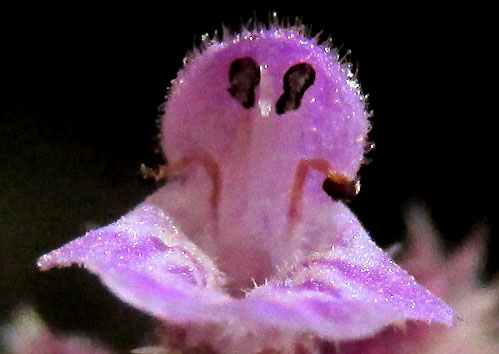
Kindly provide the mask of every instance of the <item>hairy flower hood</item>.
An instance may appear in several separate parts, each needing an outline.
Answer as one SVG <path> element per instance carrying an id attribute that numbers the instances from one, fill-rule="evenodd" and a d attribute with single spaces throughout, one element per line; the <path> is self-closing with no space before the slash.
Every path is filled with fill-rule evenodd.
<path id="1" fill-rule="evenodd" d="M 94 230 L 39 259 L 41 269 L 79 264 L 98 276 L 109 289 L 124 301 L 156 317 L 168 325 L 183 328 L 190 333 L 188 346 L 208 345 L 220 353 L 257 353 L 267 350 L 293 352 L 310 338 L 333 342 L 369 338 L 389 326 L 402 325 L 408 321 L 452 325 L 455 317 L 451 308 L 420 285 L 375 245 L 357 219 L 341 200 L 358 192 L 357 173 L 362 162 L 369 125 L 363 97 L 347 65 L 340 62 L 333 51 L 293 29 L 273 29 L 246 32 L 209 45 L 201 52 L 193 54 L 171 87 L 162 123 L 163 148 L 169 164 L 158 172 L 169 181 L 133 210 L 111 225 Z"/>

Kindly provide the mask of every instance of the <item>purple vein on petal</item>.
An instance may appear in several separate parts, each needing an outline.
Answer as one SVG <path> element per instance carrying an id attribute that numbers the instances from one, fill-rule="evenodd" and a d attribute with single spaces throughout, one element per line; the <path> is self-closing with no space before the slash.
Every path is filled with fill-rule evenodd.
<path id="1" fill-rule="evenodd" d="M 353 215 L 344 205 L 321 206 L 321 210 L 309 210 L 317 216 L 313 222 L 320 223 L 324 212 L 330 215 L 341 215 L 342 221 L 338 224 L 330 223 L 332 239 L 322 241 L 334 245 L 327 251 L 314 253 L 286 270 L 284 278 L 276 278 L 248 293 L 247 299 L 258 316 L 266 317 L 268 322 L 279 324 L 283 327 L 301 327 L 302 330 L 314 332 L 322 338 L 339 340 L 359 338 L 372 335 L 389 324 L 400 324 L 408 320 L 418 320 L 441 323 L 449 326 L 454 323 L 454 313 L 449 306 L 421 286 L 374 244 Z M 311 225 L 311 229 L 323 229 L 317 225 Z M 329 223 L 332 218 L 328 217 L 324 223 Z"/>
<path id="2" fill-rule="evenodd" d="M 179 231 L 175 227 L 168 216 L 159 208 L 144 203 L 113 224 L 93 231 L 40 258 L 37 265 L 43 270 L 75 264 L 79 264 L 98 275 L 101 279 L 115 294 L 133 305 L 162 318 L 173 320 L 191 320 L 203 318 L 202 312 L 196 305 L 217 304 L 228 299 L 222 289 L 224 279 L 211 260 Z"/>

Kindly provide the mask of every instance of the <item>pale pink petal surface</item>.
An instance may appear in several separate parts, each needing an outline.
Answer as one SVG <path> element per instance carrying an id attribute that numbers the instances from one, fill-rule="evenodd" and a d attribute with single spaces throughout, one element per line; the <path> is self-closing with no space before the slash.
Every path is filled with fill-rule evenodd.
<path id="1" fill-rule="evenodd" d="M 181 322 L 199 320 L 216 319 L 216 314 L 210 306 L 217 307 L 230 299 L 216 292 L 222 281 L 220 275 L 211 261 L 177 230 L 169 218 L 159 209 L 151 205 L 142 204 L 112 225 L 88 233 L 84 236 L 71 242 L 62 248 L 40 258 L 38 263 L 42 270 L 55 266 L 83 265 L 90 271 L 99 275 L 105 284 L 115 293 L 131 304 L 160 317 L 168 314 L 167 319 Z"/>
<path id="2" fill-rule="evenodd" d="M 459 319 L 454 327 L 448 328 L 435 324 L 429 325 L 419 322 L 410 322 L 402 326 L 390 327 L 371 338 L 353 341 L 345 341 L 336 344 L 326 343 L 319 345 L 321 354 L 399 354 L 437 354 L 444 353 L 491 354 L 499 352 L 499 342 L 497 338 L 499 331 L 499 287 L 498 283 L 488 285 L 479 281 L 487 230 L 483 227 L 479 227 L 456 249 L 446 256 L 440 244 L 441 239 L 426 210 L 421 204 L 412 204 L 407 215 L 408 242 L 405 250 L 401 255 L 401 264 L 410 272 L 415 275 L 417 280 L 429 288 L 453 306 Z"/>

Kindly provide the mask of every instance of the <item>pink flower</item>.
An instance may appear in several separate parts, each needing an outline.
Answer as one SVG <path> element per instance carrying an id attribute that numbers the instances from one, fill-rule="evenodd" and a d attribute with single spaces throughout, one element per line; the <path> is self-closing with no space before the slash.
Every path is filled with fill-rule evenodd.
<path id="1" fill-rule="evenodd" d="M 164 337 L 168 345 L 189 349 L 203 347 L 221 353 L 303 353 L 334 352 L 336 343 L 357 342 L 405 326 L 445 328 L 454 324 L 456 318 L 451 308 L 419 284 L 374 244 L 355 216 L 341 200 L 355 195 L 358 190 L 357 173 L 363 159 L 369 125 L 363 97 L 348 64 L 339 61 L 334 50 L 305 37 L 295 29 L 249 30 L 220 42 L 210 42 L 203 50 L 192 55 L 173 83 L 162 122 L 162 146 L 169 163 L 157 172 L 169 182 L 115 223 L 93 231 L 40 258 L 38 263 L 42 270 L 79 263 L 98 276 L 109 289 L 124 301 L 158 318 L 173 335 Z"/>

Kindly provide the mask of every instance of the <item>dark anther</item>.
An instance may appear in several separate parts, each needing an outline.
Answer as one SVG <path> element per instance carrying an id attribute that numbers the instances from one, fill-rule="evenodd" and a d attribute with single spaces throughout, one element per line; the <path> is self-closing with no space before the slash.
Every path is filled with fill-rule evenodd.
<path id="1" fill-rule="evenodd" d="M 337 200 L 350 200 L 358 194 L 360 189 L 360 184 L 358 180 L 352 180 L 345 176 L 341 174 L 336 174 L 332 173 L 324 180 L 322 188 L 332 199 Z"/>
<path id="2" fill-rule="evenodd" d="M 309 63 L 299 63 L 288 69 L 283 78 L 283 84 L 284 92 L 281 96 L 276 104 L 276 110 L 277 114 L 283 114 L 288 111 L 295 110 L 300 106 L 302 98 L 305 92 L 315 81 L 315 70 Z"/>
<path id="3" fill-rule="evenodd" d="M 229 72 L 230 87 L 228 90 L 231 95 L 242 104 L 243 107 L 248 108 L 253 107 L 255 100 L 255 87 L 259 84 L 261 75 L 259 65 L 250 57 L 245 57 L 234 60 L 232 63 Z"/>

